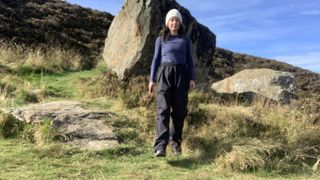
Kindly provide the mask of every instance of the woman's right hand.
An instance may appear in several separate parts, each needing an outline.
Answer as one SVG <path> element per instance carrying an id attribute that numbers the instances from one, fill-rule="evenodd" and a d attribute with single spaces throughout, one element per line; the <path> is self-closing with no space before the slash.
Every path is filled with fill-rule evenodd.
<path id="1" fill-rule="evenodd" d="M 190 80 L 189 85 L 190 90 L 194 90 L 195 88 L 195 81 L 194 80 Z"/>
<path id="2" fill-rule="evenodd" d="M 148 85 L 149 89 L 149 93 L 152 94 L 154 91 L 154 82 L 149 82 L 149 87 Z"/>

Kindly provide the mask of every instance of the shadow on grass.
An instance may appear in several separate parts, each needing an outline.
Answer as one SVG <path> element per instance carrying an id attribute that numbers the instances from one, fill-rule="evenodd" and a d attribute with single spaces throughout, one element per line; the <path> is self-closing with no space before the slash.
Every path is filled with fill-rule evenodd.
<path id="1" fill-rule="evenodd" d="M 196 169 L 199 164 L 199 162 L 194 158 L 181 158 L 183 159 L 179 159 L 169 160 L 167 162 L 168 164 L 174 167 L 178 167 L 191 170 L 192 169 Z"/>
<path id="2" fill-rule="evenodd" d="M 114 148 L 98 151 L 93 151 L 89 153 L 93 156 L 99 156 L 103 157 L 116 158 L 124 156 L 137 156 L 141 155 L 145 153 L 145 149 L 142 147 L 137 147 L 130 145 L 121 145 L 119 146 Z"/>
<path id="3" fill-rule="evenodd" d="M 167 160 L 167 163 L 170 165 L 174 167 L 178 167 L 187 169 L 191 170 L 192 169 L 196 169 L 202 165 L 206 165 L 211 164 L 213 163 L 216 157 L 216 156 L 215 152 L 206 151 L 202 151 L 199 155 L 195 156 L 194 156 L 179 158 L 171 160 Z"/>
<path id="4" fill-rule="evenodd" d="M 213 139 L 201 138 L 197 137 L 192 140 L 192 142 L 196 142 L 198 143 L 193 143 L 191 149 L 192 147 L 193 151 L 198 150 L 198 151 L 199 152 L 194 155 L 190 155 L 189 157 L 183 157 L 172 160 L 167 161 L 171 166 L 184 168 L 187 169 L 197 169 L 195 168 L 202 166 L 200 165 L 212 164 L 218 156 L 220 148 L 223 143 L 219 140 L 215 138 Z"/>

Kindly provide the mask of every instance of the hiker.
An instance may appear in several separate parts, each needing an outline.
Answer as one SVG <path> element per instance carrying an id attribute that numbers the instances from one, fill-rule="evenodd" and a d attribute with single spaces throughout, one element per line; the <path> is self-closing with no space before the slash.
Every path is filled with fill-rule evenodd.
<path id="1" fill-rule="evenodd" d="M 161 157 L 166 156 L 166 148 L 169 143 L 172 145 L 173 154 L 178 155 L 182 153 L 181 145 L 182 139 L 182 133 L 184 121 L 187 113 L 188 91 L 195 88 L 195 77 L 193 60 L 192 58 L 191 41 L 185 36 L 184 31 L 182 15 L 177 9 L 172 9 L 166 14 L 165 26 L 161 31 L 155 43 L 155 51 L 151 67 L 149 87 L 149 93 L 153 93 L 155 83 L 158 82 L 157 95 L 157 113 L 156 136 L 154 147 L 154 155 L 157 157 Z M 170 115 L 171 115 L 173 127 L 169 130 Z"/>

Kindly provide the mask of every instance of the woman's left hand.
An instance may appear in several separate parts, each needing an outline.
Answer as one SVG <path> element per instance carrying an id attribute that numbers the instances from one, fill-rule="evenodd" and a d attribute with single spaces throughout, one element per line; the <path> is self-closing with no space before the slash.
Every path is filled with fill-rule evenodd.
<path id="1" fill-rule="evenodd" d="M 190 80 L 189 85 L 190 90 L 196 89 L 195 88 L 195 81 L 194 80 Z"/>

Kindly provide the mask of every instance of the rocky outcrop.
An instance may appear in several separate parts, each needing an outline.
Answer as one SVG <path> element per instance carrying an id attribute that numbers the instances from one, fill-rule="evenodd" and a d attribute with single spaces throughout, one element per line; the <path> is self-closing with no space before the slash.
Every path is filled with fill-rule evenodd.
<path id="1" fill-rule="evenodd" d="M 5 112 L 10 114 L 19 120 L 24 122 L 31 123 L 38 123 L 46 119 L 52 120 L 52 124 L 61 136 L 65 137 L 66 142 L 82 149 L 100 150 L 113 147 L 118 145 L 118 141 L 116 136 L 111 127 L 107 126 L 106 122 L 116 116 L 112 113 L 86 110 L 81 107 L 81 103 L 77 102 L 63 101 L 59 101 L 57 102 L 53 102 L 42 104 L 36 104 L 24 107 L 12 109 L 6 109 Z"/>
<path id="2" fill-rule="evenodd" d="M 186 34 L 191 39 L 193 46 L 193 56 L 195 63 L 198 80 L 202 77 L 206 77 L 209 69 L 208 67 L 212 62 L 216 40 L 215 35 L 206 27 L 200 24 L 193 18 L 188 10 L 181 6 L 174 0 L 126 0 L 122 10 L 120 12 L 115 18 L 110 27 L 106 41 L 103 56 L 109 68 L 116 72 L 120 79 L 124 79 L 129 76 L 141 74 L 148 74 L 153 55 L 155 42 L 160 30 L 164 24 L 166 14 L 170 9 L 175 8 L 179 9 L 182 14 L 184 20 L 183 22 L 186 29 Z"/>
<path id="3" fill-rule="evenodd" d="M 107 33 L 107 31 L 113 19 L 111 14 L 81 7 L 76 5 L 72 5 L 64 1 L 58 0 L 0 0 L 0 40 L 11 41 L 19 44 L 23 44 L 40 46 L 44 46 L 45 48 L 59 46 L 63 48 L 76 50 L 92 60 L 82 66 L 85 68 L 90 68 L 94 66 L 94 60 L 102 51 Z"/>
<path id="4" fill-rule="evenodd" d="M 282 103 L 288 103 L 295 97 L 296 93 L 296 85 L 294 79 L 294 77 L 292 73 L 270 70 L 272 69 L 248 69 L 240 72 L 230 77 L 218 82 L 212 84 L 211 88 L 218 93 L 225 93 L 230 94 L 237 93 L 235 94 L 247 93 L 251 93 L 260 95 L 276 101 Z"/>

